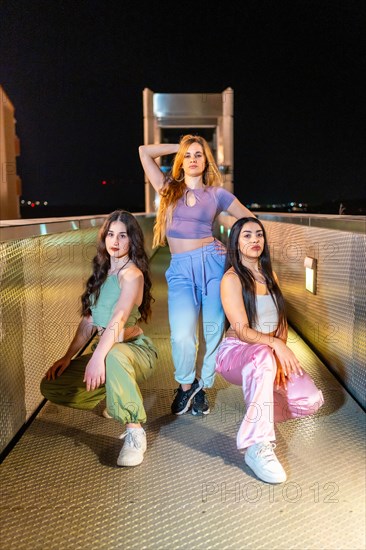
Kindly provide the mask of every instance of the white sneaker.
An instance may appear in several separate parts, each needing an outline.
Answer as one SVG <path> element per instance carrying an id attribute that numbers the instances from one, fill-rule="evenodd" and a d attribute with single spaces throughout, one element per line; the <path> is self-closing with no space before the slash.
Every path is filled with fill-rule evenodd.
<path id="1" fill-rule="evenodd" d="M 127 428 L 125 432 L 120 437 L 120 439 L 125 439 L 124 443 L 117 460 L 117 465 L 122 466 L 136 466 L 142 463 L 147 446 L 146 435 L 144 428 Z"/>
<path id="2" fill-rule="evenodd" d="M 244 459 L 246 464 L 251 468 L 258 478 L 266 482 L 273 483 L 283 483 L 287 478 L 285 471 L 274 453 L 275 443 L 266 441 L 249 446 L 246 451 Z"/>

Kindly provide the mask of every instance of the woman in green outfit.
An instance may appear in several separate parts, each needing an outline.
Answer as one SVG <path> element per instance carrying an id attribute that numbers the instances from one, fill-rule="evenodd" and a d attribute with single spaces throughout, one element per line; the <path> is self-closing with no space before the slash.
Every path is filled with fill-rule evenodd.
<path id="1" fill-rule="evenodd" d="M 142 397 L 138 384 L 150 376 L 156 364 L 157 354 L 151 339 L 145 336 L 138 323 L 140 319 L 146 323 L 151 315 L 151 281 L 148 257 L 145 250 L 143 233 L 136 219 L 131 213 L 118 209 L 109 215 L 100 229 L 96 255 L 93 260 L 93 272 L 86 284 L 86 288 L 81 298 L 82 306 L 82 318 L 67 352 L 48 369 L 41 383 L 41 393 L 49 400 L 55 403 L 79 409 L 92 409 L 106 397 L 107 414 L 127 426 L 123 436 L 124 442 L 117 461 L 118 466 L 135 466 L 141 463 L 146 449 L 146 433 L 141 424 L 147 421 Z M 92 353 L 74 357 L 87 343 L 93 334 L 97 334 L 97 342 Z"/>

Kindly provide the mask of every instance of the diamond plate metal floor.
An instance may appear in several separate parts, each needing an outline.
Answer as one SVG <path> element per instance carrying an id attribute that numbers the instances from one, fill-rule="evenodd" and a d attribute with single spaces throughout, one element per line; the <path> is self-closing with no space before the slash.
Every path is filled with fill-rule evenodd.
<path id="1" fill-rule="evenodd" d="M 288 474 L 288 482 L 279 486 L 268 485 L 258 480 L 244 464 L 243 457 L 236 451 L 235 436 L 243 415 L 241 388 L 231 386 L 218 377 L 212 390 L 208 390 L 212 411 L 205 419 L 189 414 L 174 418 L 169 412 L 175 386 L 170 350 L 164 273 L 169 259 L 168 250 L 162 249 L 153 258 L 154 296 L 153 322 L 145 330 L 154 339 L 159 351 L 159 361 L 155 374 L 142 388 L 148 414 L 147 433 L 148 447 L 143 464 L 126 470 L 115 465 L 121 445 L 119 423 L 101 417 L 102 405 L 92 412 L 76 411 L 47 403 L 1 465 L 1 522 L 0 549 L 5 550 L 78 550 L 146 549 L 151 550 L 218 549 L 222 550 L 261 549 L 281 550 L 294 549 L 342 549 L 365 550 L 365 414 L 320 361 L 299 338 L 292 346 L 324 394 L 325 406 L 313 417 L 288 421 L 276 426 L 277 453 Z"/>

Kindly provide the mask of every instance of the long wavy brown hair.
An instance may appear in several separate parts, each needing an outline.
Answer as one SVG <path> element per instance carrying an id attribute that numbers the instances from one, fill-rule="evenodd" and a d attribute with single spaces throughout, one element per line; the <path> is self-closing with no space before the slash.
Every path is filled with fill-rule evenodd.
<path id="1" fill-rule="evenodd" d="M 205 168 L 203 174 L 203 182 L 206 186 L 221 185 L 221 175 L 218 168 L 209 145 L 202 136 L 188 134 L 181 137 L 179 149 L 175 155 L 173 164 L 171 169 L 166 176 L 166 181 L 160 193 L 160 202 L 154 226 L 153 247 L 164 246 L 166 243 L 166 228 L 167 224 L 171 223 L 173 211 L 178 201 L 183 195 L 186 189 L 185 180 L 185 176 L 183 168 L 183 159 L 189 147 L 194 143 L 199 143 L 202 147 L 206 162 Z"/>
<path id="2" fill-rule="evenodd" d="M 244 303 L 248 318 L 250 329 L 257 323 L 256 294 L 256 289 L 255 280 L 251 271 L 242 264 L 240 256 L 239 237 L 243 226 L 248 222 L 257 223 L 263 232 L 264 240 L 264 246 L 263 251 L 259 259 L 261 273 L 265 279 L 268 290 L 273 299 L 277 309 L 279 317 L 278 327 L 276 332 L 279 334 L 287 327 L 287 323 L 285 309 L 285 301 L 282 293 L 273 274 L 271 259 L 265 229 L 262 223 L 257 219 L 253 217 L 244 217 L 239 219 L 232 225 L 227 246 L 227 252 L 224 272 L 233 267 L 241 282 Z M 228 328 L 229 322 L 226 320 L 225 328 Z"/>
<path id="3" fill-rule="evenodd" d="M 154 300 L 151 293 L 152 284 L 150 270 L 150 263 L 145 248 L 144 235 L 140 226 L 135 217 L 129 212 L 122 210 L 116 210 L 107 217 L 99 231 L 97 245 L 97 253 L 92 261 L 93 272 L 87 281 L 85 290 L 81 298 L 82 305 L 81 312 L 83 316 L 91 315 L 91 297 L 95 304 L 98 299 L 100 294 L 100 290 L 107 277 L 110 266 L 110 256 L 106 248 L 105 241 L 111 222 L 119 221 L 125 224 L 128 237 L 129 237 L 129 249 L 128 254 L 129 258 L 142 272 L 144 279 L 144 287 L 142 303 L 138 308 L 140 312 L 142 320 L 147 322 L 151 315 L 151 304 Z"/>

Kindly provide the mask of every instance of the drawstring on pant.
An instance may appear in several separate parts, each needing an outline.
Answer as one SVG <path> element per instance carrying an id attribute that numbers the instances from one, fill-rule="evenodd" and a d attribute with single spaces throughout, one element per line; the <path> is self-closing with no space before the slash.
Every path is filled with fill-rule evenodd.
<path id="1" fill-rule="evenodd" d="M 202 291 L 204 295 L 207 295 L 207 290 L 206 275 L 204 257 L 204 253 L 202 249 L 201 259 L 202 275 Z"/>

